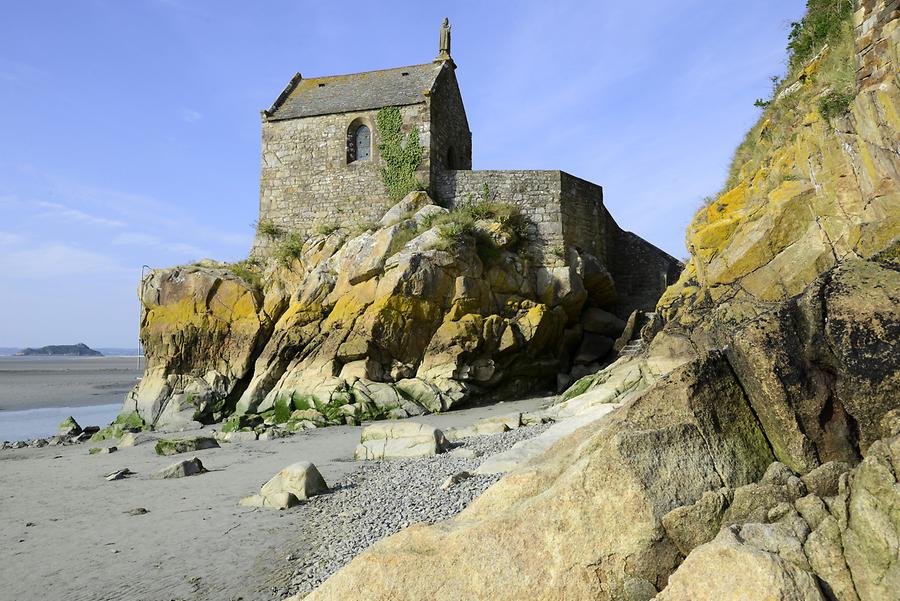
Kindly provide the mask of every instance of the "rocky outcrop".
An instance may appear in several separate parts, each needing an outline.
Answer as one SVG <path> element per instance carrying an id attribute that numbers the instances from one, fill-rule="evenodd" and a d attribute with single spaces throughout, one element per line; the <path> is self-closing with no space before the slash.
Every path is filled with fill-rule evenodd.
<path id="1" fill-rule="evenodd" d="M 425 193 L 415 192 L 390 209 L 379 223 L 315 234 L 302 241 L 290 236 L 272 245 L 273 253 L 233 266 L 207 261 L 186 267 L 152 271 L 141 283 L 140 295 L 143 308 L 141 335 L 149 362 L 143 379 L 126 399 L 124 412 L 137 412 L 147 425 L 173 430 L 237 415 L 260 414 L 292 429 L 386 417 L 396 418 L 446 410 L 473 397 L 505 398 L 521 392 L 557 387 L 558 376 L 567 379 L 573 365 L 584 371 L 596 371 L 607 359 L 626 322 L 611 312 L 632 310 L 615 296 L 615 284 L 599 259 L 570 248 L 565 267 L 535 265 L 525 251 L 524 222 L 513 205 L 496 202 L 475 204 L 450 212 L 434 204 Z M 587 287 L 605 289 L 605 295 L 591 295 Z"/>
<path id="2" fill-rule="evenodd" d="M 371 547 L 321 586 L 309 599 L 562 599 L 639 600 L 756 599 L 866 601 L 894 598 L 900 588 L 897 462 L 900 455 L 900 266 L 899 123 L 900 103 L 896 58 L 900 42 L 900 21 L 895 2 L 868 0 L 857 2 L 851 38 L 842 38 L 841 27 L 829 47 L 794 72 L 739 152 L 731 185 L 693 221 L 687 236 L 692 258 L 678 283 L 669 288 L 643 331 L 646 348 L 576 382 L 547 413 L 560 419 L 587 421 L 506 475 L 456 518 L 432 526 L 416 525 Z M 840 70 L 856 65 L 857 93 L 845 113 L 824 109 Z M 811 10 L 830 9 L 829 3 L 810 3 Z"/>
<path id="3" fill-rule="evenodd" d="M 748 491 L 769 507 L 755 519 L 724 527 L 713 540 L 694 549 L 669 580 L 668 587 L 656 598 L 662 601 L 710 599 L 803 599 L 851 601 L 878 601 L 894 598 L 900 588 L 900 554 L 898 544 L 900 495 L 896 474 L 900 473 L 900 437 L 894 436 L 872 444 L 868 455 L 857 468 L 843 473 L 836 488 L 821 496 L 811 491 L 797 492 L 790 498 L 780 500 L 758 495 L 760 491 Z"/>
<path id="4" fill-rule="evenodd" d="M 723 355 L 714 353 L 676 369 L 663 381 L 607 417 L 564 438 L 537 460 L 502 479 L 455 519 L 432 527 L 417 525 L 372 547 L 322 586 L 311 599 L 442 599 L 442 591 L 451 591 L 454 598 L 523 599 L 626 598 L 630 591 L 649 591 L 652 596 L 678 564 L 679 550 L 666 536 L 660 519 L 674 507 L 699 500 L 705 491 L 748 484 L 760 477 L 772 459 L 771 450 Z M 440 578 L 421 579 L 422 573 L 440 573 Z M 455 558 L 449 571 L 447 557 Z"/>
<path id="5" fill-rule="evenodd" d="M 141 337 L 147 363 L 143 378 L 125 400 L 122 414 L 136 413 L 148 425 L 175 427 L 218 420 L 227 414 L 229 403 L 233 406 L 234 398 L 242 389 L 242 383 L 250 372 L 256 355 L 272 326 L 271 307 L 265 307 L 263 296 L 247 282 L 229 271 L 208 263 L 182 268 L 152 271 L 142 282 L 139 291 L 142 306 Z"/>

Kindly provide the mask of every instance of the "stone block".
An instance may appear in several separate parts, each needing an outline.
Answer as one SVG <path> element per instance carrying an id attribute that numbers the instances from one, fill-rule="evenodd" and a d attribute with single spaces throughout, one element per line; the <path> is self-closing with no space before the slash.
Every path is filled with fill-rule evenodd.
<path id="1" fill-rule="evenodd" d="M 433 455 L 446 451 L 450 445 L 441 430 L 428 425 L 415 422 L 399 422 L 397 423 L 378 423 L 367 427 L 362 431 L 360 443 L 357 447 L 354 456 L 357 460 L 366 460 L 400 458 L 419 457 Z"/>

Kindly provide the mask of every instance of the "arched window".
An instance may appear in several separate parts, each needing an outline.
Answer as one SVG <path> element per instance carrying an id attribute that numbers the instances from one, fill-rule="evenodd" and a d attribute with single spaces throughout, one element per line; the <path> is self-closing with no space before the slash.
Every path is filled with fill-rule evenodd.
<path id="1" fill-rule="evenodd" d="M 368 126 L 364 124 L 351 124 L 348 134 L 347 155 L 347 159 L 348 163 L 369 160 L 371 156 L 371 132 Z"/>

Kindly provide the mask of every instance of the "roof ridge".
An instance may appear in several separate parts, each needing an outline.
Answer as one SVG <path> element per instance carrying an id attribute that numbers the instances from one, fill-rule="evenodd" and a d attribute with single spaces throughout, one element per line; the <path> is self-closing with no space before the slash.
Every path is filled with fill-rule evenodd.
<path id="1" fill-rule="evenodd" d="M 410 69 L 418 67 L 440 67 L 437 63 L 430 62 L 428 63 L 424 63 L 412 65 L 365 71 L 321 76 L 307 77 L 302 78 L 306 81 L 318 79 L 325 79 L 341 77 L 347 77 L 359 75 L 364 75 L 374 73 L 379 73 L 391 71 L 399 71 L 405 69 Z"/>
<path id="2" fill-rule="evenodd" d="M 446 68 L 447 62 L 421 64 L 348 74 L 303 78 L 295 76 L 270 109 L 263 114 L 266 120 L 280 120 L 327 114 L 333 114 L 374 109 L 387 106 L 402 106 L 426 102 L 429 94 L 433 92 L 437 81 Z"/>

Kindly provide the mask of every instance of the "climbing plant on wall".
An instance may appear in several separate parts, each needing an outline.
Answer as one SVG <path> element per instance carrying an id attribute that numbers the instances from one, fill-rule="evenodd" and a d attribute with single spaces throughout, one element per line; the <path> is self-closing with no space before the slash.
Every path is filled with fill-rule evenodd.
<path id="1" fill-rule="evenodd" d="M 376 121 L 379 137 L 378 149 L 382 161 L 381 176 L 393 201 L 398 201 L 412 191 L 423 188 L 415 177 L 415 170 L 421 161 L 424 149 L 419 141 L 418 129 L 414 127 L 407 137 L 404 144 L 402 129 L 402 116 L 399 107 L 386 107 L 379 110 L 376 116 Z"/>

